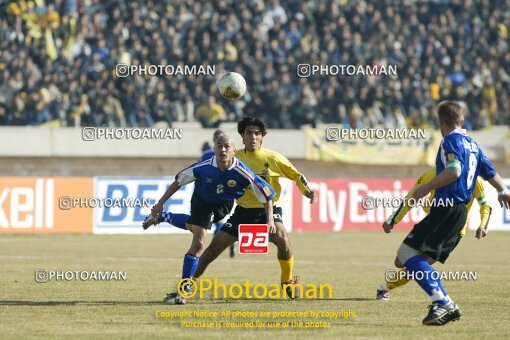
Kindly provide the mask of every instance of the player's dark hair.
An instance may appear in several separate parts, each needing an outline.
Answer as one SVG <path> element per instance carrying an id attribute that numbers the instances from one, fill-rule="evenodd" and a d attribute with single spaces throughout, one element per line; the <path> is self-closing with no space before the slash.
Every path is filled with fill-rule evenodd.
<path id="1" fill-rule="evenodd" d="M 451 127 L 458 126 L 462 125 L 463 119 L 463 107 L 459 103 L 452 101 L 442 101 L 438 106 L 438 113 L 439 119 L 447 125 Z"/>
<path id="2" fill-rule="evenodd" d="M 251 117 L 243 117 L 238 123 L 237 127 L 238 133 L 242 136 L 245 130 L 248 126 L 255 126 L 259 127 L 262 133 L 262 136 L 265 136 L 267 133 L 267 127 L 265 123 L 262 118 L 256 117 L 255 118 Z"/>

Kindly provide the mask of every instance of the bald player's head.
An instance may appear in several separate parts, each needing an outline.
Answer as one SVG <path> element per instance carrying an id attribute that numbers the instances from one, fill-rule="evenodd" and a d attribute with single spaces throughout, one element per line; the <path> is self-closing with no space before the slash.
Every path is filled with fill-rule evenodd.
<path id="1" fill-rule="evenodd" d="M 218 137 L 215 141 L 215 145 L 214 149 L 218 164 L 221 163 L 225 164 L 230 165 L 236 151 L 234 143 L 231 137 L 225 134 Z"/>
<path id="2" fill-rule="evenodd" d="M 234 143 L 232 139 L 229 135 L 225 134 L 220 134 L 215 140 L 216 143 L 220 142 L 224 143 L 225 142 L 229 142 L 233 144 Z"/>
<path id="3" fill-rule="evenodd" d="M 215 142 L 218 137 L 225 134 L 224 131 L 220 130 L 222 129 L 218 129 L 214 132 L 213 137 L 213 142 Z"/>

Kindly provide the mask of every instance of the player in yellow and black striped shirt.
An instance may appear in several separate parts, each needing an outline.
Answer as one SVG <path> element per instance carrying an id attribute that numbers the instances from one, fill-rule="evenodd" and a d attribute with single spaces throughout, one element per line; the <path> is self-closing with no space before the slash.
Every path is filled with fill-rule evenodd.
<path id="1" fill-rule="evenodd" d="M 436 177 L 436 169 L 432 168 L 421 176 L 407 195 L 406 198 L 395 212 L 384 222 L 383 227 L 386 233 L 390 233 L 393 226 L 400 222 L 412 207 L 406 204 L 413 197 L 415 190 Z M 476 237 L 479 239 L 486 236 L 487 232 L 487 228 L 492 209 L 485 197 L 483 184 L 483 180 L 478 177 L 475 186 L 473 196 L 467 206 L 469 212 L 476 197 L 480 207 L 481 222 L 476 232 Z M 388 276 L 384 283 L 380 285 L 377 291 L 377 300 L 383 300 L 388 299 L 389 291 L 405 284 L 410 281 L 405 275 L 397 273 L 394 281 L 388 281 Z M 406 270 L 397 257 L 394 264 L 403 271 Z M 430 205 L 424 205 L 423 210 L 428 214 L 430 211 Z M 461 232 L 461 236 L 465 235 L 467 227 L 467 222 Z M 427 199 L 430 200 L 434 197 L 434 191 L 431 191 Z"/>
<path id="2" fill-rule="evenodd" d="M 276 152 L 261 147 L 263 139 L 267 132 L 265 124 L 261 118 L 244 117 L 238 124 L 238 132 L 242 135 L 245 148 L 237 151 L 235 156 L 244 163 L 256 174 L 263 178 L 276 191 L 276 197 L 272 200 L 276 204 L 280 198 L 281 188 L 279 181 L 280 177 L 288 178 L 294 181 L 303 195 L 310 199 L 310 203 L 314 203 L 316 199 L 315 192 L 309 188 L 305 177 L 292 165 L 288 159 Z M 234 213 L 219 231 L 201 257 L 194 277 L 198 278 L 202 275 L 206 268 L 218 255 L 238 238 L 238 224 L 265 224 L 266 219 L 264 207 L 257 201 L 253 192 L 248 189 L 242 197 L 238 199 Z M 276 230 L 270 230 L 269 241 L 277 245 L 278 251 L 277 255 L 281 269 L 281 283 L 291 285 L 297 282 L 297 278 L 292 279 L 293 273 L 293 256 L 286 230 L 282 221 L 282 209 L 276 205 L 273 209 L 274 222 Z M 292 298 L 297 297 L 297 292 L 287 290 L 287 294 Z"/>

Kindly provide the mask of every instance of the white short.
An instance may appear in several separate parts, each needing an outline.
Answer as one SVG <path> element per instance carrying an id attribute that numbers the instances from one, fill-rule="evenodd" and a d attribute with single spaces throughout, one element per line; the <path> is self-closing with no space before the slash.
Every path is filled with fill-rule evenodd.
<path id="1" fill-rule="evenodd" d="M 401 263 L 405 265 L 406 262 L 411 258 L 415 256 L 420 256 L 426 259 L 429 263 L 430 264 L 435 263 L 436 261 L 426 254 L 422 252 L 411 247 L 404 243 L 403 242 L 397 252 L 397 257 Z"/>

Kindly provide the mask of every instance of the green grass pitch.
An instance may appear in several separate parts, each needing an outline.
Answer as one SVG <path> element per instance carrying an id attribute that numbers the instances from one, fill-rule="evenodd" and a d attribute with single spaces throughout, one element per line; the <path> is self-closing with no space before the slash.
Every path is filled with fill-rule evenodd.
<path id="1" fill-rule="evenodd" d="M 213 299 L 209 296 L 202 300 L 194 299 L 185 306 L 166 305 L 161 302 L 166 293 L 172 292 L 180 276 L 183 255 L 188 248 L 191 239 L 190 235 L 123 236 L 73 235 L 1 235 L 0 240 L 0 338 L 65 338 L 72 336 L 87 338 L 158 338 L 175 339 L 244 338 L 248 339 L 291 338 L 446 338 L 450 337 L 479 338 L 510 337 L 509 307 L 510 303 L 510 264 L 508 260 L 509 232 L 490 232 L 484 240 L 476 240 L 473 232 L 469 231 L 445 265 L 437 264 L 435 269 L 443 271 L 476 271 L 476 281 L 449 281 L 443 282 L 450 295 L 460 306 L 464 315 L 461 320 L 442 327 L 425 327 L 420 324 L 430 300 L 414 281 L 391 292 L 390 301 L 375 301 L 375 292 L 387 269 L 392 269 L 395 253 L 405 234 L 401 233 L 386 234 L 379 232 L 290 233 L 295 259 L 295 271 L 301 278 L 301 283 L 330 283 L 333 287 L 333 299 L 285 300 Z M 292 327 L 226 329 L 185 328 L 181 324 L 181 319 L 156 318 L 156 311 L 222 312 L 228 310 L 260 313 L 278 311 L 355 312 L 356 317 L 330 319 L 276 318 L 204 318 L 186 317 L 183 321 L 246 322 L 269 322 L 275 325 L 293 321 L 330 323 L 330 328 L 307 329 Z M 252 283 L 278 283 L 280 272 L 275 249 L 272 245 L 268 255 L 238 255 L 231 260 L 226 252 L 207 269 L 205 277 L 216 278 L 225 284 L 244 283 L 247 279 Z M 41 268 L 48 270 L 105 270 L 126 271 L 127 281 L 53 281 L 36 284 L 34 271 Z"/>

